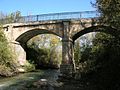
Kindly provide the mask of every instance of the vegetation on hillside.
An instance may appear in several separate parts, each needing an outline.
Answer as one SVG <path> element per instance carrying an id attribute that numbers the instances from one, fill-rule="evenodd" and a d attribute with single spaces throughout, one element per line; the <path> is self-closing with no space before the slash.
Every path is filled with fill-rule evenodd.
<path id="1" fill-rule="evenodd" d="M 35 37 L 28 41 L 27 46 L 28 46 L 27 49 L 27 58 L 29 61 L 34 63 L 35 65 L 36 63 L 36 68 L 59 68 L 60 62 L 61 64 L 62 54 L 61 47 L 60 38 L 58 38 L 58 37 L 54 35 L 49 35 L 49 34 L 47 35 L 43 34 L 41 35 L 35 36 Z"/>

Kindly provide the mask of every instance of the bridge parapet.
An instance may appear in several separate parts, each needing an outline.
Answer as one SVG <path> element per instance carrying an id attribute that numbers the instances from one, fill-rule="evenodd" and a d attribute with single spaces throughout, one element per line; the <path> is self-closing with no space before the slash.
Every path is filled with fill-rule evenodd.
<path id="1" fill-rule="evenodd" d="M 74 20 L 85 18 L 94 18 L 99 16 L 99 13 L 96 11 L 85 11 L 81 12 L 70 12 L 56 13 L 44 14 L 38 15 L 34 15 L 24 16 L 16 18 L 13 19 L 11 23 L 20 23 L 33 22 L 42 21 L 57 20 L 66 20 L 70 19 L 68 20 L 73 19 L 71 20 L 76 19 Z M 8 18 L 3 18 L 5 19 L 1 19 L 0 22 L 4 24 L 10 23 L 9 22 L 10 19 Z"/>

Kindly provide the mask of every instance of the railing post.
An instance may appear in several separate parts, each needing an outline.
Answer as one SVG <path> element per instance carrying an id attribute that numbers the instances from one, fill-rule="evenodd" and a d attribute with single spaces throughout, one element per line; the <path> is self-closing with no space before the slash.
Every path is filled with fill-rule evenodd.
<path id="1" fill-rule="evenodd" d="M 81 11 L 79 16 L 81 17 L 79 18 L 82 18 L 82 14 Z"/>
<path id="2" fill-rule="evenodd" d="M 39 21 L 39 15 L 36 15 L 36 21 Z"/>

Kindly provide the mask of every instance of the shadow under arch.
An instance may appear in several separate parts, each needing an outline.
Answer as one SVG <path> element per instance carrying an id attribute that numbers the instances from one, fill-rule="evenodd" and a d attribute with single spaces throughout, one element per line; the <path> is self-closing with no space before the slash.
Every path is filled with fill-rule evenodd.
<path id="1" fill-rule="evenodd" d="M 111 35 L 116 37 L 117 39 L 120 32 L 118 32 L 118 30 L 114 28 L 109 26 L 99 25 L 98 26 L 94 26 L 86 28 L 76 33 L 72 38 L 73 42 L 78 38 L 83 35 L 91 32 L 103 32 Z"/>
<path id="2" fill-rule="evenodd" d="M 26 44 L 28 40 L 29 40 L 35 36 L 36 36 L 40 34 L 51 34 L 61 37 L 61 36 L 51 31 L 44 29 L 33 29 L 31 30 L 30 30 L 20 35 L 15 41 L 19 42 L 21 44 Z"/>

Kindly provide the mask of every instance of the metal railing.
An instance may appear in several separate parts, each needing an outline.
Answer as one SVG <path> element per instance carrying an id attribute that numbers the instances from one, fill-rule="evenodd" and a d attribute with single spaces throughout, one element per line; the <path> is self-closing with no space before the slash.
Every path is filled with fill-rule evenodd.
<path id="1" fill-rule="evenodd" d="M 35 15 L 23 16 L 15 18 L 10 19 L 12 18 L 8 18 L 0 19 L 0 23 L 6 24 L 9 23 L 24 23 L 28 22 L 43 21 L 56 20 L 60 20 L 75 19 L 90 18 L 98 17 L 99 15 L 97 11 L 85 11 L 81 12 L 71 12 L 57 13 L 43 14 L 39 15 Z"/>

